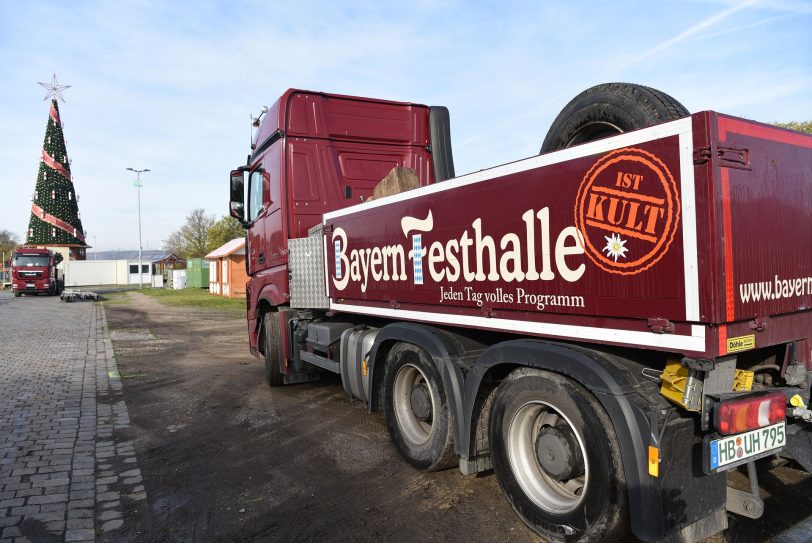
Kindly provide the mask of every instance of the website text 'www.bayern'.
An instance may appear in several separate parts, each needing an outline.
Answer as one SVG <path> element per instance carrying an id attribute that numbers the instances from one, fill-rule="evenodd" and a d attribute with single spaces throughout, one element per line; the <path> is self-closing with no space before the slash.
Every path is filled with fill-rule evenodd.
<path id="1" fill-rule="evenodd" d="M 790 279 L 782 279 L 776 275 L 773 281 L 745 283 L 739 285 L 740 297 L 743 303 L 752 301 L 773 300 L 812 295 L 812 277 L 806 277 Z"/>

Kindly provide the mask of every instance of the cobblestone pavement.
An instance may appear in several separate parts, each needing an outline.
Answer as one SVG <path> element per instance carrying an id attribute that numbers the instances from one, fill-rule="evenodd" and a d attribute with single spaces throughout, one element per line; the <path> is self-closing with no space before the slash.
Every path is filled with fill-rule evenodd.
<path id="1" fill-rule="evenodd" d="M 0 543 L 41 542 L 78 542 L 109 538 L 122 529 L 124 508 L 138 506 L 146 497 L 132 441 L 125 440 L 129 419 L 103 307 L 91 302 L 64 303 L 55 297 L 1 298 L 0 303 Z"/>

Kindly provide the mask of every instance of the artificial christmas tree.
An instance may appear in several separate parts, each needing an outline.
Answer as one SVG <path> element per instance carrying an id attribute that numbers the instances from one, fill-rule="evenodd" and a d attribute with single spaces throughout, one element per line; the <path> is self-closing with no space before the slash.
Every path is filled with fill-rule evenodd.
<path id="1" fill-rule="evenodd" d="M 78 201 L 70 171 L 70 162 L 67 154 L 57 101 L 57 97 L 61 97 L 61 90 L 68 87 L 57 85 L 55 75 L 51 85 L 39 83 L 49 89 L 48 97 L 52 97 L 50 111 L 35 190 L 32 196 L 32 211 L 26 238 L 26 245 L 53 248 L 67 248 L 68 255 L 71 260 L 84 260 L 87 246 L 78 207 Z"/>

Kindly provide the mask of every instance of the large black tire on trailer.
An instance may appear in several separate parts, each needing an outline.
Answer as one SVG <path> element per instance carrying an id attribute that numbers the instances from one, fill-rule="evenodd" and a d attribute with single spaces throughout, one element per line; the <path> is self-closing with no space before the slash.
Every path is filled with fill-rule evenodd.
<path id="1" fill-rule="evenodd" d="M 459 464 L 453 448 L 453 433 L 447 398 L 438 368 L 426 351 L 410 343 L 397 343 L 389 352 L 384 367 L 384 412 L 390 436 L 403 458 L 416 468 L 428 471 L 438 471 Z"/>
<path id="2" fill-rule="evenodd" d="M 572 99 L 562 110 L 551 125 L 541 148 L 542 154 L 668 121 L 685 117 L 690 114 L 682 104 L 664 92 L 641 85 L 625 83 L 606 83 L 589 88 Z"/>
<path id="3" fill-rule="evenodd" d="M 266 380 L 270 387 L 282 386 L 284 383 L 284 376 L 282 372 L 282 349 L 280 339 L 280 335 L 276 312 L 268 312 L 264 314 L 262 321 L 262 334 Z"/>
<path id="4" fill-rule="evenodd" d="M 610 420 L 596 398 L 582 386 L 560 375 L 531 368 L 521 368 L 512 372 L 500 385 L 491 411 L 489 437 L 495 474 L 503 491 L 514 509 L 530 528 L 550 541 L 583 542 L 611 541 L 624 536 L 628 530 L 627 492 L 618 442 Z"/>

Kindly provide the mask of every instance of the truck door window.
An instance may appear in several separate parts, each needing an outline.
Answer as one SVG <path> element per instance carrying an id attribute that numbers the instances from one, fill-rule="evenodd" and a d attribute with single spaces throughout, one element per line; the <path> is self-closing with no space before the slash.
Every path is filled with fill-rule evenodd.
<path id="1" fill-rule="evenodd" d="M 262 169 L 258 169 L 251 172 L 249 179 L 248 198 L 248 221 L 250 222 L 255 220 L 262 210 L 263 206 L 263 180 Z"/>

